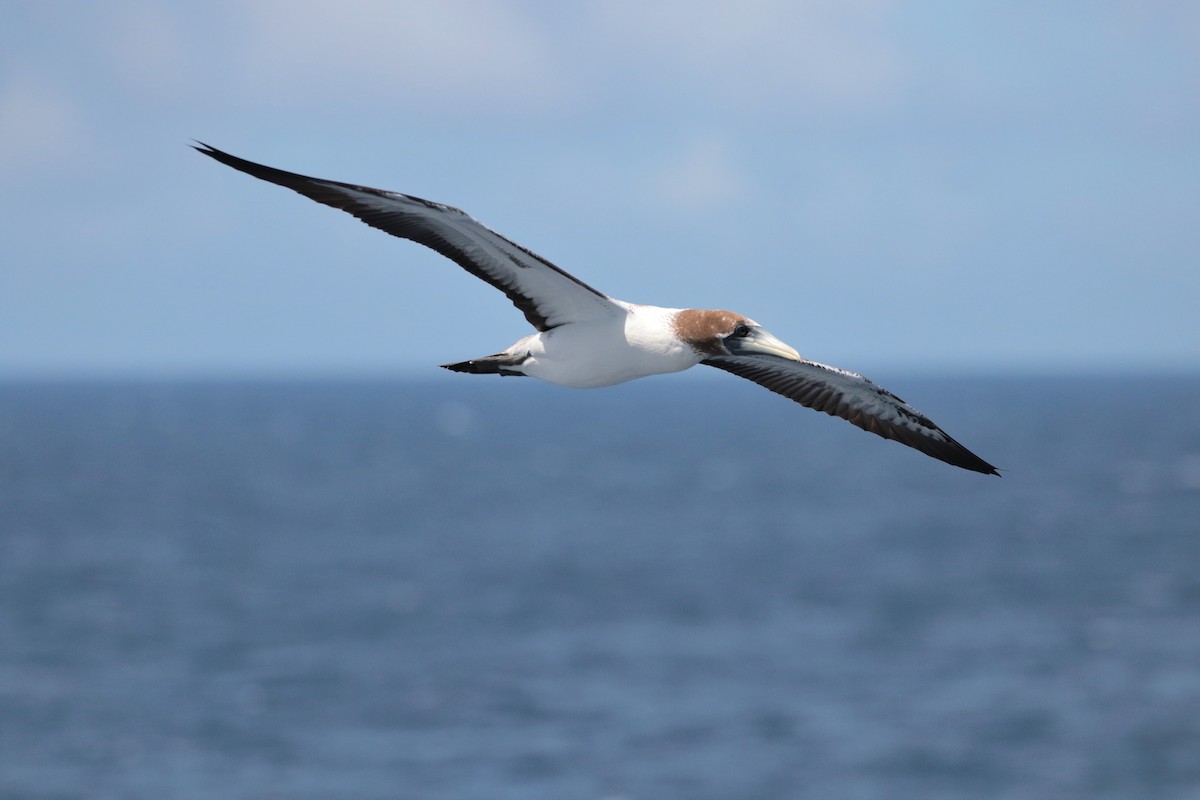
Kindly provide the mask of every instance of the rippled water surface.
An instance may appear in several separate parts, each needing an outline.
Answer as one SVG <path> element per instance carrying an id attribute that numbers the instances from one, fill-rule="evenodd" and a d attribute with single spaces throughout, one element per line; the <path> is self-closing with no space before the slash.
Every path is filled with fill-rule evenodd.
<path id="1" fill-rule="evenodd" d="M 982 456 L 1006 469 L 1002 480 L 957 470 L 733 380 L 662 379 L 585 393 L 527 381 L 484 379 L 431 383 L 0 384 L 0 798 L 690 798 L 1198 798 L 1200 787 L 1200 379 L 1001 379 L 885 381 Z"/>

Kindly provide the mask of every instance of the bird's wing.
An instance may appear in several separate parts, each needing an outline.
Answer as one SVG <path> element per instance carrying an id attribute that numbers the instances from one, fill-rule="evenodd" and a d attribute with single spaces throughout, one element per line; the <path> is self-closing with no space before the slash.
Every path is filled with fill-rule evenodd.
<path id="1" fill-rule="evenodd" d="M 591 287 L 531 251 L 493 231 L 457 208 L 394 192 L 304 176 L 250 162 L 201 143 L 195 149 L 234 169 L 291 189 L 315 201 L 348 212 L 369 225 L 396 236 L 422 244 L 446 256 L 471 273 L 502 291 L 539 332 L 571 322 L 601 319 L 623 313 L 623 309 L 609 297 Z"/>
<path id="2" fill-rule="evenodd" d="M 999 474 L 995 468 L 965 448 L 917 410 L 896 396 L 861 375 L 810 361 L 798 361 L 767 355 L 713 356 L 701 362 L 747 379 L 807 407 L 846 419 L 856 426 L 885 438 L 895 440 L 952 465 L 987 474 Z"/>

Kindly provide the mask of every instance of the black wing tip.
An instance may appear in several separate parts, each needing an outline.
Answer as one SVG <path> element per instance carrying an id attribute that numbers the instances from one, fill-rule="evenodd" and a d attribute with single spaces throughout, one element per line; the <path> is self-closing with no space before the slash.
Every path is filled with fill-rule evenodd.
<path id="1" fill-rule="evenodd" d="M 218 162 L 236 170 L 265 181 L 282 185 L 288 188 L 294 188 L 292 178 L 303 178 L 304 176 L 294 176 L 290 173 L 260 164 L 238 157 L 202 142 L 198 142 L 191 147 L 198 152 L 213 159 Z"/>
<path id="2" fill-rule="evenodd" d="M 907 446 L 944 463 L 966 470 L 990 476 L 1002 477 L 1000 471 L 944 432 L 941 428 L 934 425 L 930 429 L 945 438 L 939 443 L 935 444 L 933 440 L 926 438 L 916 438 L 878 434 Z"/>
<path id="3" fill-rule="evenodd" d="M 192 140 L 196 143 L 190 145 L 194 150 L 232 168 L 272 182 L 280 182 L 274 177 L 282 175 L 292 176 L 284 171 L 269 167 L 234 156 L 199 140 Z"/>
<path id="4" fill-rule="evenodd" d="M 933 425 L 933 429 L 946 438 L 942 448 L 926 449 L 915 442 L 900 441 L 917 450 L 956 467 L 990 476 L 1003 477 L 998 468 L 987 462 L 948 435 L 939 427 Z M 946 449 L 945 445 L 949 445 L 950 449 Z"/>
<path id="5" fill-rule="evenodd" d="M 232 158 L 229 154 L 222 151 L 206 143 L 199 140 L 193 140 L 193 144 L 189 145 L 192 149 L 203 154 L 220 160 L 221 157 Z"/>
<path id="6" fill-rule="evenodd" d="M 961 457 L 951 461 L 947 459 L 942 459 L 955 466 L 971 471 L 977 472 L 989 476 L 1003 477 L 997 468 L 976 456 L 969 451 L 965 451 L 965 457 Z"/>
<path id="7" fill-rule="evenodd" d="M 780 363 L 779 359 L 769 356 L 716 356 L 703 359 L 700 363 L 723 370 L 756 383 L 773 392 L 800 404 L 849 421 L 861 429 L 911 448 L 929 457 L 958 468 L 991 476 L 1002 477 L 998 469 L 973 453 L 923 415 L 917 413 L 912 417 L 928 432 L 923 434 L 897 426 L 877 426 L 856 421 L 837 407 L 814 405 L 784 387 L 765 380 L 760 372 L 745 369 L 747 362 Z M 852 375 L 872 386 L 879 392 L 906 407 L 906 403 L 892 393 L 879 387 L 864 376 L 854 373 L 846 373 L 815 362 L 804 362 L 809 365 L 826 371 Z"/>
<path id="8" fill-rule="evenodd" d="M 442 206 L 434 202 L 367 186 L 319 178 L 272 167 L 235 156 L 198 140 L 194 140 L 193 149 L 225 165 L 254 177 L 298 192 L 317 202 L 354 213 L 346 205 L 343 197 L 345 190 L 366 193 L 393 199 L 400 197 L 423 204 L 432 208 L 441 208 L 463 214 L 460 210 Z M 334 195 L 340 198 L 334 201 L 329 200 Z M 361 214 L 354 214 L 362 219 Z"/>
<path id="9" fill-rule="evenodd" d="M 261 180 L 287 188 L 302 194 L 317 202 L 337 208 L 349 211 L 344 199 L 344 190 L 352 190 L 379 195 L 390 194 L 379 189 L 317 178 L 272 167 L 235 156 L 205 143 L 195 140 L 195 144 L 191 145 L 193 149 L 229 167 Z"/>
<path id="10" fill-rule="evenodd" d="M 1000 477 L 1004 477 L 1001 473 L 1000 469 L 993 466 L 984 462 L 984 466 L 988 468 L 985 470 L 980 470 L 983 474 L 991 476 Z"/>

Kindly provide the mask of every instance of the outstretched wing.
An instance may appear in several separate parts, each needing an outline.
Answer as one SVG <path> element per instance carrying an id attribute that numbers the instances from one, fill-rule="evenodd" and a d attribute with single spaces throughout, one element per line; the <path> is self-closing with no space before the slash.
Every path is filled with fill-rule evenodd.
<path id="1" fill-rule="evenodd" d="M 766 355 L 713 356 L 701 362 L 747 379 L 809 408 L 846 419 L 856 426 L 885 438 L 895 440 L 952 465 L 986 474 L 999 474 L 995 468 L 965 448 L 917 410 L 896 396 L 861 375 L 810 361 L 797 361 Z"/>
<path id="2" fill-rule="evenodd" d="M 598 319 L 624 312 L 610 297 L 591 287 L 531 251 L 493 231 L 459 209 L 404 194 L 300 175 L 254 163 L 201 143 L 195 149 L 234 169 L 291 189 L 315 201 L 348 212 L 369 225 L 393 235 L 422 244 L 446 256 L 471 273 L 502 291 L 538 331 L 545 331 L 566 323 Z"/>

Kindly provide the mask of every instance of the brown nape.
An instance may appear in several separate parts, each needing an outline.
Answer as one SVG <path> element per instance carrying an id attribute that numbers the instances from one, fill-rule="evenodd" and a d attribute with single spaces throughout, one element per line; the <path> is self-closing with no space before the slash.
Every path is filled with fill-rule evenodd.
<path id="1" fill-rule="evenodd" d="M 723 310 L 709 310 L 687 309 L 678 313 L 673 320 L 673 330 L 676 336 L 702 354 L 713 356 L 730 354 L 720 340 L 728 335 L 740 324 L 754 325 L 752 321 L 737 313 Z"/>

